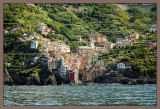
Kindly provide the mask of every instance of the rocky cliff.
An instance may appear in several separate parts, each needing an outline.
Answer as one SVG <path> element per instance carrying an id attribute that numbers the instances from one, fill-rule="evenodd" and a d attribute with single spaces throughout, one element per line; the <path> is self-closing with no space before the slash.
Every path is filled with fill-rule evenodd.
<path id="1" fill-rule="evenodd" d="M 37 70 L 33 69 L 21 70 L 14 69 L 16 70 L 11 69 L 13 70 L 10 69 L 10 70 L 5 69 L 4 72 L 4 85 L 57 85 L 57 82 L 55 77 L 53 73 L 51 73 L 53 72 L 46 69 L 42 68 L 42 69 Z"/>

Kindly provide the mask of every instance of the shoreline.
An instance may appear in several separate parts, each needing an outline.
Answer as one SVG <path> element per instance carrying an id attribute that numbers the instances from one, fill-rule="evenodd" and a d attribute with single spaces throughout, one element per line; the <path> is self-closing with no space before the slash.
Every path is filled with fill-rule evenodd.
<path id="1" fill-rule="evenodd" d="M 67 86 L 77 85 L 78 86 L 79 85 L 84 85 L 89 86 L 93 85 L 91 86 L 98 85 L 132 85 L 130 84 L 62 84 L 64 85 L 60 84 L 62 85 L 2 85 L 5 86 L 65 86 L 69 85 Z M 134 85 L 158 85 L 156 84 L 131 84 Z"/>

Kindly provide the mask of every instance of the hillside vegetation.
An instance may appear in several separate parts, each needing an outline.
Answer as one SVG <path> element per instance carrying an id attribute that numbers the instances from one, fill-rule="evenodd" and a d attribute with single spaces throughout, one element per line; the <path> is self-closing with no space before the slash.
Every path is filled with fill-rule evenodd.
<path id="1" fill-rule="evenodd" d="M 55 30 L 56 34 L 60 34 L 58 38 L 62 40 L 63 39 L 70 44 L 69 40 L 70 41 L 74 41 L 78 40 L 76 36 L 77 35 L 83 35 L 84 39 L 86 35 L 91 33 L 107 35 L 105 36 L 110 40 L 114 42 L 116 37 L 122 37 L 134 32 L 144 33 L 148 28 L 151 24 L 156 24 L 156 8 L 149 9 L 133 7 L 125 11 L 121 9 L 115 4 L 5 4 L 4 7 L 4 28 L 6 29 L 10 29 L 14 27 L 21 27 L 21 31 L 22 33 L 29 32 L 27 31 L 32 32 L 36 31 L 34 26 L 38 23 L 42 22 L 46 24 Z M 72 11 L 69 11 L 70 7 L 72 7 Z M 55 37 L 53 36 L 49 37 L 55 39 Z"/>

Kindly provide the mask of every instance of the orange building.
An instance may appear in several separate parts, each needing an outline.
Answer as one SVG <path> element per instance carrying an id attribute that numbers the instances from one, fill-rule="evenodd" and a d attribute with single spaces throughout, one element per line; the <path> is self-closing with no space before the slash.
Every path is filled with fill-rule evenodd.
<path id="1" fill-rule="evenodd" d="M 79 71 L 80 79 L 82 76 L 83 80 L 85 78 L 85 74 L 84 69 L 87 65 L 88 67 L 88 57 L 86 56 L 84 57 L 80 57 L 79 60 L 80 64 Z"/>
<path id="2" fill-rule="evenodd" d="M 93 34 L 88 34 L 87 38 L 90 40 L 93 40 L 93 42 L 106 42 L 107 41 L 106 36 L 99 35 Z"/>

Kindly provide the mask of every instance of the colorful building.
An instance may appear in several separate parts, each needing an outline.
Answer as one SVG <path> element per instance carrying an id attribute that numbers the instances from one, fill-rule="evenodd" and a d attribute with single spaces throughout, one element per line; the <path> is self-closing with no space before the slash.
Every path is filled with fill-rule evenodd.
<path id="1" fill-rule="evenodd" d="M 106 42 L 107 41 L 106 36 L 93 34 L 88 34 L 87 36 L 88 40 L 93 40 L 93 42 Z"/>
<path id="2" fill-rule="evenodd" d="M 118 63 L 117 65 L 117 69 L 125 69 L 125 64 L 123 63 Z"/>
<path id="3" fill-rule="evenodd" d="M 130 33 L 130 38 L 132 38 L 139 39 L 139 34 L 137 33 L 132 33 L 131 35 Z"/>

